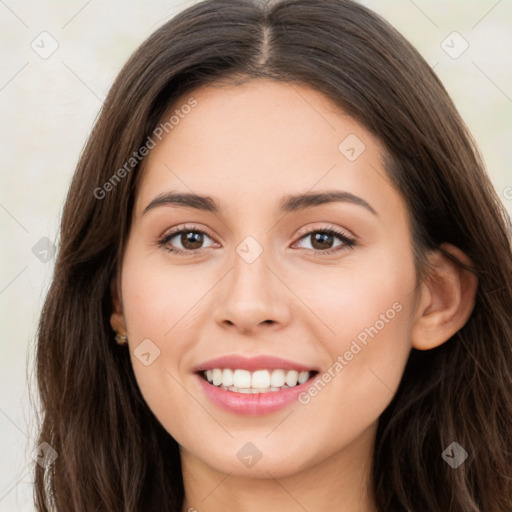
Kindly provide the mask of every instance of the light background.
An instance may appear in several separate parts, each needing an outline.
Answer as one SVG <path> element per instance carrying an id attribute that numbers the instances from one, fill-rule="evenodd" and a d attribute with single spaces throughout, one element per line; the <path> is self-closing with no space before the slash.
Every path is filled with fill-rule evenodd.
<path id="1" fill-rule="evenodd" d="M 183 8 L 196 2 L 122 0 L 46 0 L 37 2 L 0 0 L 1 65 L 0 70 L 1 145 L 0 226 L 2 237 L 0 276 L 0 321 L 2 336 L 0 347 L 0 511 L 32 511 L 31 455 L 36 434 L 29 385 L 35 390 L 33 375 L 34 344 L 37 322 L 53 269 L 54 257 L 44 264 L 31 250 L 44 237 L 56 242 L 60 213 L 77 159 L 105 96 L 121 66 L 140 43 L 158 27 Z M 440 77 L 473 134 L 485 159 L 493 183 L 508 211 L 512 212 L 512 61 L 512 2 L 508 0 L 367 0 L 362 2 L 382 15 L 412 42 Z M 443 51 L 442 44 L 459 49 L 464 42 L 449 34 L 456 30 L 470 45 L 456 60 Z M 50 36 L 39 36 L 46 30 L 60 45 L 50 57 L 43 59 L 31 48 L 50 49 Z"/>

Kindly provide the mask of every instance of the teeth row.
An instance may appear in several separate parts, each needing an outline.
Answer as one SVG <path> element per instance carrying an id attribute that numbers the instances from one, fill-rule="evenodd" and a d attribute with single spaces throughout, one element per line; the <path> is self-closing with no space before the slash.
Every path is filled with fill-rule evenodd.
<path id="1" fill-rule="evenodd" d="M 306 382 L 310 377 L 310 371 L 304 371 L 288 370 L 276 369 L 271 371 L 267 370 L 259 370 L 252 372 L 241 369 L 216 369 L 205 370 L 204 373 L 208 381 L 216 386 L 233 391 L 244 392 L 254 392 L 275 391 Z"/>

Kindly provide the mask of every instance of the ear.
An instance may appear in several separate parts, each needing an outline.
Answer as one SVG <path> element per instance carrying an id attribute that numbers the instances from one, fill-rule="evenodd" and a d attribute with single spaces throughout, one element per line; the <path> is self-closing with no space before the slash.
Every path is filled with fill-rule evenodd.
<path id="1" fill-rule="evenodd" d="M 429 258 L 431 270 L 430 274 L 421 285 L 420 297 L 412 330 L 412 346 L 419 350 L 428 350 L 436 347 L 444 343 L 466 324 L 474 308 L 478 281 L 477 275 L 469 270 L 462 267 L 441 251 L 437 249 Z M 472 263 L 466 254 L 456 247 L 450 244 L 442 244 L 441 248 L 468 267 L 472 267 Z"/>
<path id="2" fill-rule="evenodd" d="M 126 335 L 127 331 L 125 320 L 123 312 L 122 301 L 120 290 L 121 289 L 119 275 L 116 278 L 112 280 L 110 288 L 112 300 L 113 308 L 112 313 L 110 319 L 110 323 L 113 330 L 119 334 Z"/>

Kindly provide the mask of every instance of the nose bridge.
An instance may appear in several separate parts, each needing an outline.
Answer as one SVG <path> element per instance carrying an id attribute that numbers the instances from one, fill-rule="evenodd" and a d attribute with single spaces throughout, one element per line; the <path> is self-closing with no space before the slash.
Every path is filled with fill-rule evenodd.
<path id="1" fill-rule="evenodd" d="M 270 251 L 268 247 L 264 247 L 257 242 L 253 237 L 247 237 L 244 241 L 239 244 L 236 249 L 236 254 L 233 259 L 233 270 L 230 283 L 231 287 L 229 297 L 236 299 L 241 307 L 263 308 L 263 305 L 271 302 L 274 283 L 270 283 L 270 277 L 271 273 L 269 269 L 271 264 Z"/>

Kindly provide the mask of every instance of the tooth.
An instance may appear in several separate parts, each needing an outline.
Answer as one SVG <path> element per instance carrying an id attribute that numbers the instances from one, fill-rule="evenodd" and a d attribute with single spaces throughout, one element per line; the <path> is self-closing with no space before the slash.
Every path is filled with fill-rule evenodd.
<path id="1" fill-rule="evenodd" d="M 298 377 L 298 372 L 294 370 L 291 370 L 287 372 L 286 379 L 285 378 L 286 384 L 290 387 L 296 386 Z"/>
<path id="2" fill-rule="evenodd" d="M 261 393 L 271 391 L 277 391 L 302 384 L 308 380 L 311 374 L 307 371 L 300 371 L 292 370 L 288 371 L 280 369 L 270 370 L 259 370 L 252 372 L 241 369 L 228 369 L 215 368 L 204 371 L 204 373 L 208 381 L 221 389 L 245 393 Z"/>
<path id="3" fill-rule="evenodd" d="M 283 370 L 277 369 L 272 372 L 270 386 L 278 388 L 283 386 L 285 382 L 285 374 Z"/>
<path id="4" fill-rule="evenodd" d="M 251 374 L 248 370 L 236 369 L 233 376 L 234 382 L 234 386 L 238 388 L 251 388 Z"/>
<path id="5" fill-rule="evenodd" d="M 213 385 L 217 386 L 221 384 L 223 379 L 222 376 L 223 373 L 221 369 L 216 368 L 214 369 L 213 370 Z"/>
<path id="6" fill-rule="evenodd" d="M 223 371 L 222 378 L 222 382 L 224 386 L 228 387 L 233 386 L 234 381 L 233 376 L 233 371 L 230 369 L 224 369 Z"/>
<path id="7" fill-rule="evenodd" d="M 299 384 L 302 384 L 308 380 L 309 376 L 309 372 L 307 371 L 303 371 L 299 373 L 298 380 Z"/>
<path id="8" fill-rule="evenodd" d="M 270 387 L 270 375 L 269 371 L 265 370 L 260 370 L 253 372 L 251 383 L 252 388 L 266 388 Z"/>

